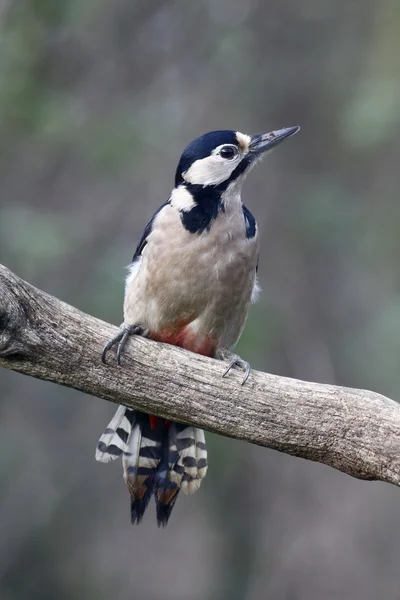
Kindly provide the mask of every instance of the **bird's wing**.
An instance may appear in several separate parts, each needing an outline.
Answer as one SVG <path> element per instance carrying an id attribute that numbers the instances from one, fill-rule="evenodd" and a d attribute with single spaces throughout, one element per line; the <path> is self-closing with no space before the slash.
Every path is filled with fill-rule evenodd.
<path id="1" fill-rule="evenodd" d="M 142 236 L 138 244 L 132 260 L 133 263 L 140 257 L 147 243 L 147 239 L 152 230 L 153 224 L 156 217 L 164 207 L 170 203 L 170 200 L 169 200 L 160 206 L 144 229 Z"/>
<path id="2" fill-rule="evenodd" d="M 246 230 L 246 238 L 249 239 L 253 238 L 256 234 L 257 230 L 257 225 L 256 221 L 254 217 L 247 207 L 243 204 L 243 214 L 245 222 Z"/>
<path id="3" fill-rule="evenodd" d="M 126 279 L 126 288 L 129 288 L 131 284 L 132 284 L 138 273 L 141 262 L 142 254 L 144 249 L 148 242 L 148 238 L 152 230 L 154 221 L 156 217 L 164 207 L 170 203 L 170 200 L 169 200 L 159 207 L 159 208 L 154 214 L 149 222 L 146 226 L 144 230 L 141 238 L 137 246 L 131 262 L 128 266 L 129 273 Z"/>
<path id="4" fill-rule="evenodd" d="M 254 217 L 247 207 L 243 204 L 243 213 L 246 229 L 246 239 L 252 239 L 257 233 L 257 225 L 256 221 Z M 252 303 L 256 302 L 259 296 L 261 290 L 258 284 L 257 278 L 258 266 L 259 261 L 257 260 L 255 271 L 255 278 L 251 298 Z"/>

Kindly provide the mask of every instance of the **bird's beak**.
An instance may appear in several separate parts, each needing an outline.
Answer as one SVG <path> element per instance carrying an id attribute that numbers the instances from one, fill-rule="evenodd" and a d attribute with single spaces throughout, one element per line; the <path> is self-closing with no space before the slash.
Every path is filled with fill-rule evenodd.
<path id="1" fill-rule="evenodd" d="M 284 140 L 289 137 L 295 134 L 300 130 L 300 126 L 293 126 L 295 127 L 284 128 L 264 134 L 252 136 L 251 141 L 249 147 L 249 152 L 258 155 L 262 153 L 266 152 L 270 150 L 279 144 Z"/>

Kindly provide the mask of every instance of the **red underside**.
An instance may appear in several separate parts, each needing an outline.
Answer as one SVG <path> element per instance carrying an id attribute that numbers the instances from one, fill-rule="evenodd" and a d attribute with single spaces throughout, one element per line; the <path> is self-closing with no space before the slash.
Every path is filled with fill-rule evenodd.
<path id="1" fill-rule="evenodd" d="M 153 415 L 149 415 L 149 419 L 151 428 L 153 430 L 157 429 L 159 418 Z M 170 421 L 166 419 L 163 420 L 165 428 L 166 429 L 168 429 L 170 425 Z"/>
<path id="2" fill-rule="evenodd" d="M 175 330 L 163 330 L 159 332 L 152 332 L 150 336 L 153 340 L 177 346 L 205 356 L 212 356 L 215 350 L 215 342 L 210 338 L 199 338 L 197 334 L 189 330 L 185 327 Z"/>
<path id="3" fill-rule="evenodd" d="M 182 327 L 174 330 L 163 330 L 159 332 L 151 332 L 150 338 L 156 341 L 166 343 L 180 347 L 205 356 L 213 356 L 215 349 L 215 342 L 210 338 L 199 338 L 194 332 L 188 331 L 186 327 Z M 152 415 L 149 415 L 150 424 L 152 429 L 157 429 L 158 418 Z M 164 419 L 164 424 L 167 429 L 170 425 L 170 421 Z"/>

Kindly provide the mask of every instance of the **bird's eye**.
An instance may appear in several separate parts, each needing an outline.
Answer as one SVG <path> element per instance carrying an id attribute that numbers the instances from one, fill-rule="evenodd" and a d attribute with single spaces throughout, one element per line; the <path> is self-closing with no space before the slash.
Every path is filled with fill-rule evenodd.
<path id="1" fill-rule="evenodd" d="M 238 152 L 238 150 L 234 147 L 236 146 L 224 146 L 220 149 L 219 153 L 222 158 L 226 159 L 231 160 L 237 156 Z"/>

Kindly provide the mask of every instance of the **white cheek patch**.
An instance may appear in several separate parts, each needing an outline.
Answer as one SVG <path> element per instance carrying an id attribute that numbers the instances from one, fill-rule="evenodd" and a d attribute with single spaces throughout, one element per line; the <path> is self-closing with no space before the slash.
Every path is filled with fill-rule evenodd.
<path id="1" fill-rule="evenodd" d="M 196 204 L 193 197 L 187 189 L 183 186 L 180 186 L 172 191 L 171 198 L 171 206 L 181 211 L 190 211 Z"/>
<path id="2" fill-rule="evenodd" d="M 228 179 L 240 161 L 240 159 L 229 161 L 224 160 L 214 154 L 205 158 L 195 161 L 183 175 L 184 180 L 189 183 L 196 185 L 218 185 Z"/>

